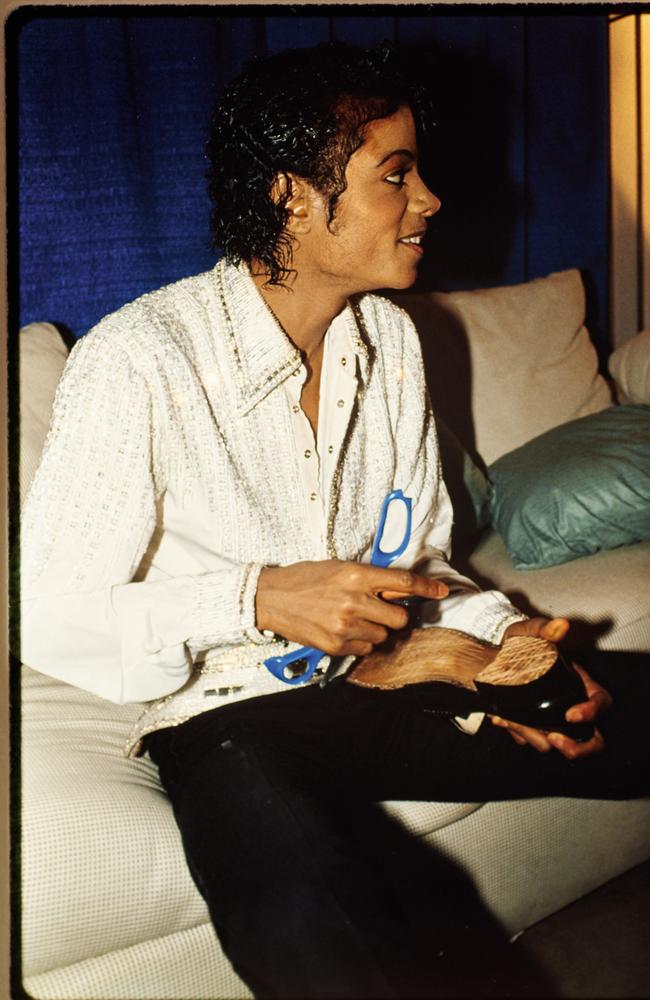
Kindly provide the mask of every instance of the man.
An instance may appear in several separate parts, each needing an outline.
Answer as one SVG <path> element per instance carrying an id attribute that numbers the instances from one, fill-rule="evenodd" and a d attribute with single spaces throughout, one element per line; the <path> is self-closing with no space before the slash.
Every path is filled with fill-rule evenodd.
<path id="1" fill-rule="evenodd" d="M 519 742 L 550 753 L 530 755 L 485 721 L 473 737 L 390 694 L 356 688 L 343 678 L 290 687 L 263 666 L 268 657 L 305 644 L 336 657 L 364 656 L 407 622 L 407 612 L 389 599 L 407 595 L 426 599 L 429 625 L 455 628 L 492 643 L 523 633 L 560 641 L 569 626 L 565 619 L 529 621 L 498 591 L 482 592 L 447 562 L 452 512 L 440 471 L 436 438 L 415 331 L 402 311 L 369 291 L 407 287 L 415 280 L 426 227 L 441 205 L 419 174 L 417 142 L 424 99 L 387 48 L 371 52 L 335 45 L 281 54 L 252 65 L 223 95 L 215 112 L 209 146 L 215 239 L 225 252 L 215 269 L 145 296 L 102 321 L 75 349 L 60 385 L 50 437 L 27 504 L 23 534 L 23 661 L 115 701 L 148 702 L 131 742 L 156 760 L 182 833 L 189 865 L 232 965 L 258 996 L 362 996 L 431 995 L 442 983 L 436 940 L 454 923 L 437 898 L 447 875 L 439 859 L 409 867 L 412 894 L 396 889 L 396 836 L 375 814 L 374 803 L 391 798 L 476 800 L 532 794 L 630 794 L 630 784 L 619 781 L 621 756 L 594 756 L 605 744 L 599 730 L 585 743 L 493 718 Z M 413 499 L 413 523 L 409 547 L 390 569 L 368 565 L 382 499 L 395 488 Z M 568 713 L 571 721 L 594 721 L 609 703 L 609 695 L 585 674 L 586 699 Z M 495 940 L 494 930 L 482 921 L 485 960 Z M 416 869 L 432 892 L 418 902 Z"/>

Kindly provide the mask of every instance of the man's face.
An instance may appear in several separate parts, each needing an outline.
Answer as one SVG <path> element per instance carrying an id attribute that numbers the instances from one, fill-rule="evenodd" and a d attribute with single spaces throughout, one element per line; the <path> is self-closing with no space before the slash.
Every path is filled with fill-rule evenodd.
<path id="1" fill-rule="evenodd" d="M 363 144 L 350 158 L 346 171 L 347 188 L 339 198 L 333 223 L 328 230 L 326 198 L 317 195 L 321 202 L 310 237 L 304 245 L 305 259 L 296 262 L 300 268 L 317 270 L 319 277 L 339 288 L 347 295 L 379 288 L 406 288 L 413 284 L 423 252 L 421 245 L 428 218 L 440 209 L 440 201 L 426 186 L 418 173 L 415 123 L 410 108 L 402 107 L 392 116 L 372 121 L 365 127 Z"/>

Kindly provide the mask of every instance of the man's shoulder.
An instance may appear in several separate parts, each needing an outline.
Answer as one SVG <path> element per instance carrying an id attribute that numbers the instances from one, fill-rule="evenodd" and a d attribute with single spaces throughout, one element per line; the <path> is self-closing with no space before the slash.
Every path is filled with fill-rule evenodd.
<path id="1" fill-rule="evenodd" d="M 172 346 L 189 348 L 211 313 L 209 300 L 212 270 L 179 279 L 157 289 L 145 292 L 104 317 L 81 338 L 87 349 L 106 351 L 126 352 L 133 360 L 148 358 L 153 361 L 161 352 L 166 352 Z"/>
<path id="2" fill-rule="evenodd" d="M 419 354 L 419 340 L 412 321 L 407 311 L 385 293 L 366 293 L 356 298 L 355 305 L 367 336 L 375 348 L 384 352 L 391 351 L 402 352 L 416 350 Z"/>

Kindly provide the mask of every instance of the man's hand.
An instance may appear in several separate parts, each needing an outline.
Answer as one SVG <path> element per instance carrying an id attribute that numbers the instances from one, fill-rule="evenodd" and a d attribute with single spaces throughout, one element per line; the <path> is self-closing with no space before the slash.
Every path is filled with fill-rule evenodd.
<path id="1" fill-rule="evenodd" d="M 493 724 L 507 729 L 514 740 L 520 745 L 529 745 L 541 752 L 548 752 L 552 749 L 556 749 L 568 759 L 573 760 L 601 751 L 604 747 L 604 740 L 597 728 L 591 740 L 579 743 L 560 733 L 548 733 L 493 716 L 491 720 Z M 574 664 L 585 685 L 587 700 L 571 707 L 565 715 L 568 722 L 592 722 L 611 706 L 612 699 L 608 692 L 593 680 L 584 669 Z M 557 643 L 565 637 L 569 628 L 569 622 L 565 618 L 547 619 L 542 617 L 514 623 L 507 628 L 504 634 L 504 639 L 515 635 L 532 635 Z"/>
<path id="2" fill-rule="evenodd" d="M 384 569 L 364 564 L 334 560 L 317 562 L 302 562 L 283 567 L 266 567 L 260 572 L 256 600 L 256 622 L 258 629 L 272 631 L 300 644 L 317 648 L 331 655 L 367 655 L 377 645 L 386 640 L 390 631 L 404 628 L 409 621 L 406 608 L 390 604 L 378 595 L 418 596 L 428 599 L 442 598 L 448 595 L 448 587 L 443 582 L 400 569 Z"/>

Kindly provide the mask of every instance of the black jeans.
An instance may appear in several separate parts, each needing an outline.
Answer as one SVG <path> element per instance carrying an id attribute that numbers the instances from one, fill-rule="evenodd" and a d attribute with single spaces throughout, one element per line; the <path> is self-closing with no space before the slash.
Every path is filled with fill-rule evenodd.
<path id="1" fill-rule="evenodd" d="M 553 795 L 625 799 L 650 792 L 646 718 L 649 670 L 620 660 L 605 682 L 615 696 L 615 707 L 603 723 L 608 749 L 591 758 L 570 763 L 557 752 L 546 754 L 517 746 L 505 732 L 485 723 L 474 737 L 462 734 L 448 720 L 438 719 L 400 701 L 399 692 L 368 691 L 338 680 L 324 688 L 308 686 L 207 711 L 178 727 L 151 734 L 145 743 L 172 801 L 192 876 L 207 903 L 224 952 L 257 997 L 548 996 L 538 980 L 536 993 L 526 971 L 460 871 L 388 819 L 376 804 L 384 800 L 481 801 Z"/>

